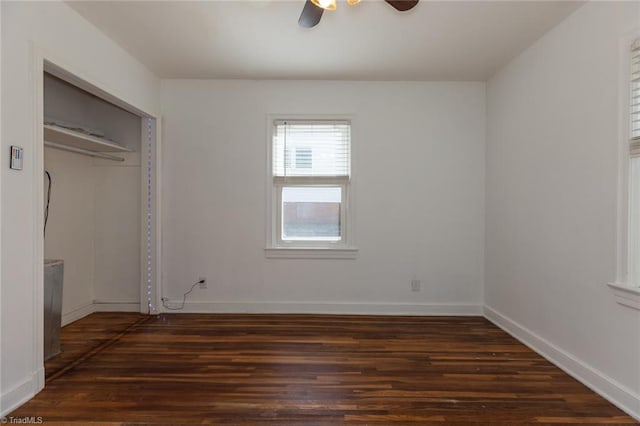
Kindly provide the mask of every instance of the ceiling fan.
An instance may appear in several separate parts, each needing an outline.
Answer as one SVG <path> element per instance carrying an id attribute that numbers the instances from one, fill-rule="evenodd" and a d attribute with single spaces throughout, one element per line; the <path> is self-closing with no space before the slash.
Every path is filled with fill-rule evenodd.
<path id="1" fill-rule="evenodd" d="M 336 10 L 336 0 L 306 0 L 306 1 L 299 19 L 298 22 L 301 27 L 307 28 L 311 28 L 317 25 L 320 21 L 324 10 Z M 406 11 L 411 9 L 416 6 L 419 0 L 383 0 L 397 10 L 400 11 Z M 361 0 L 347 0 L 348 4 L 353 6 L 361 2 Z"/>

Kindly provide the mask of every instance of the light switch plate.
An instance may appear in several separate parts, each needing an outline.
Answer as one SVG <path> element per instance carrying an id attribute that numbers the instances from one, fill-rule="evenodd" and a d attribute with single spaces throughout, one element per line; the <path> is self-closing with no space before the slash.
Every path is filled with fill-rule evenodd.
<path id="1" fill-rule="evenodd" d="M 23 148 L 16 146 L 11 146 L 10 163 L 10 168 L 16 170 L 23 170 Z"/>

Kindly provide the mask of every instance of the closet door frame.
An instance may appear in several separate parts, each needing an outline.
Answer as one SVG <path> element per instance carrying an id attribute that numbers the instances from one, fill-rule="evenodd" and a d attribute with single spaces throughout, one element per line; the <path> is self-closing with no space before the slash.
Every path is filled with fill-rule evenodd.
<path id="1" fill-rule="evenodd" d="M 45 71 L 134 114 L 140 117 L 142 123 L 141 146 L 141 239 L 140 313 L 155 315 L 159 313 L 162 251 L 161 250 L 161 178 L 162 174 L 161 137 L 161 117 L 159 111 L 145 111 L 116 96 L 107 86 L 70 63 L 33 44 L 31 44 L 32 72 L 31 78 L 33 99 L 32 103 L 35 120 L 32 133 L 34 140 L 33 164 L 35 203 L 33 223 L 34 227 L 33 237 L 34 259 L 33 271 L 34 281 L 33 301 L 34 321 L 33 336 L 35 340 L 33 354 L 36 392 L 44 387 L 44 304 L 44 236 L 42 231 L 44 224 L 44 183 L 42 177 L 44 166 L 44 137 L 43 130 L 44 108 L 44 75 Z M 153 150 L 151 157 L 151 169 L 148 166 L 148 144 L 149 124 L 153 138 L 150 145 Z M 150 210 L 147 199 L 149 176 L 148 171 L 151 170 L 152 182 Z M 150 230 L 151 244 L 150 251 L 146 250 L 149 236 Z M 148 225 L 148 213 L 151 215 L 150 229 Z"/>

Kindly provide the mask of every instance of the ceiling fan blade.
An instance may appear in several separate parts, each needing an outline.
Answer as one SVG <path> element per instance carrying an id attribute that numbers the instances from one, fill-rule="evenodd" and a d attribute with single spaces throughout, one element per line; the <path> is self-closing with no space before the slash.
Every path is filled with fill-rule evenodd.
<path id="1" fill-rule="evenodd" d="M 315 26 L 319 23 L 323 13 L 324 9 L 317 6 L 312 3 L 311 0 L 306 0 L 304 7 L 300 16 L 298 22 L 301 27 L 307 28 L 311 28 Z"/>
<path id="2" fill-rule="evenodd" d="M 386 2 L 394 8 L 399 11 L 407 11 L 411 9 L 417 5 L 419 0 L 385 0 Z"/>

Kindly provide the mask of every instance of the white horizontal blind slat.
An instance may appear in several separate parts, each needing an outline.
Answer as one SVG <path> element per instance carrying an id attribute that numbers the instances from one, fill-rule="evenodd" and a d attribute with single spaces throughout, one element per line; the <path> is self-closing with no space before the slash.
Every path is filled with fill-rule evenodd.
<path id="1" fill-rule="evenodd" d="M 349 121 L 328 121 L 316 120 L 312 121 L 294 120 L 278 120 L 274 122 L 272 171 L 274 177 L 299 177 L 303 176 L 316 177 L 348 177 L 350 173 L 350 154 L 351 138 L 350 131 L 351 127 Z"/>
<path id="2" fill-rule="evenodd" d="M 634 139 L 640 139 L 640 39 L 638 39 L 631 45 L 631 88 L 630 123 L 630 138 L 633 142 Z M 632 153 L 637 155 L 638 147 L 637 142 L 636 144 L 632 143 L 630 148 Z"/>

